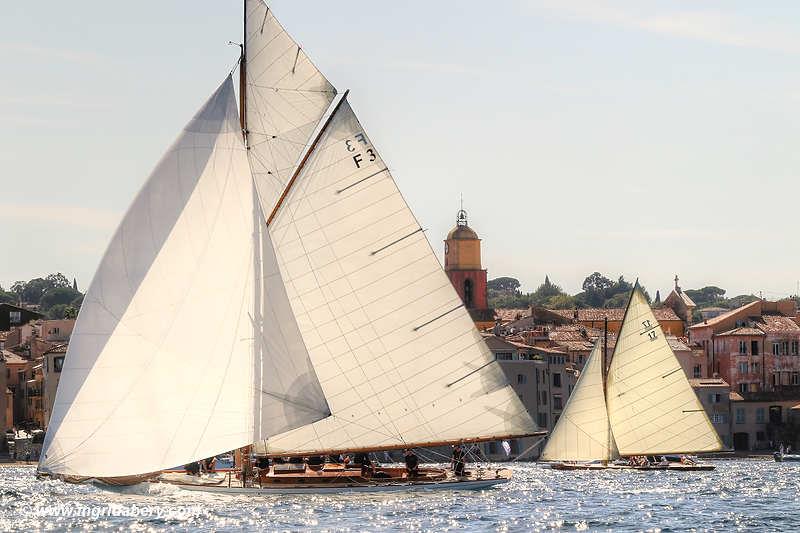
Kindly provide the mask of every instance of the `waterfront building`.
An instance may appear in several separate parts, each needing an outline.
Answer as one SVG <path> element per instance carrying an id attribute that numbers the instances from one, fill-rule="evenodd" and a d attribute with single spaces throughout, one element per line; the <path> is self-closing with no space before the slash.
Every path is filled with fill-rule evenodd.
<path id="1" fill-rule="evenodd" d="M 707 358 L 710 371 L 727 381 L 733 390 L 746 398 L 748 394 L 764 392 L 782 392 L 800 399 L 800 327 L 797 323 L 797 306 L 793 300 L 783 300 L 775 302 L 758 300 L 689 327 L 689 339 L 700 347 Z"/>
<path id="2" fill-rule="evenodd" d="M 482 268 L 481 255 L 481 241 L 475 231 L 468 226 L 467 213 L 462 209 L 458 212 L 456 225 L 448 234 L 444 244 L 444 269 L 459 296 L 479 330 L 491 329 L 495 325 L 494 311 L 489 309 L 487 291 L 487 270 Z"/>
<path id="3" fill-rule="evenodd" d="M 733 445 L 731 429 L 731 412 L 730 385 L 721 378 L 690 378 L 689 382 L 705 410 L 713 426 L 718 433 L 722 442 L 729 450 Z"/>

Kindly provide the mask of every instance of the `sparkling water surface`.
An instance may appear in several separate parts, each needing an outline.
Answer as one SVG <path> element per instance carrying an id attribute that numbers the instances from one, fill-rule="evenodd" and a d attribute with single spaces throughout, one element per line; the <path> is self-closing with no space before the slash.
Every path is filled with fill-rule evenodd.
<path id="1" fill-rule="evenodd" d="M 70 485 L 57 481 L 36 481 L 33 467 L 11 466 L 0 468 L 0 530 L 119 529 L 141 531 L 161 529 L 219 531 L 262 530 L 375 531 L 411 530 L 518 531 L 731 531 L 800 531 L 800 463 L 780 463 L 762 460 L 717 460 L 715 472 L 641 472 L 637 471 L 569 472 L 554 471 L 532 463 L 513 463 L 514 479 L 506 485 L 482 491 L 441 491 L 409 493 L 261 496 L 232 496 L 192 492 L 166 485 L 143 485 L 112 491 L 84 485 Z M 138 512 L 149 512 L 151 516 L 122 516 Z"/>

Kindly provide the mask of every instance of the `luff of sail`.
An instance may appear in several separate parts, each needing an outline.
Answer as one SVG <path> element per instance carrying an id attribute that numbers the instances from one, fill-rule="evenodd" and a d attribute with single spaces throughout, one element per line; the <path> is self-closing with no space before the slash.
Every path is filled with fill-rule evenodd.
<path id="1" fill-rule="evenodd" d="M 335 88 L 316 67 L 296 41 L 288 34 L 263 0 L 246 0 L 245 8 L 246 18 L 245 52 L 246 66 L 246 113 L 248 153 L 264 212 L 269 214 L 293 173 L 309 139 L 336 95 Z"/>
<path id="2" fill-rule="evenodd" d="M 606 406 L 602 364 L 603 357 L 601 341 L 598 340 L 590 354 L 564 409 L 542 452 L 541 459 L 547 461 L 577 461 L 612 460 L 620 458 L 612 433 Z"/>
<path id="3" fill-rule="evenodd" d="M 284 199 L 269 227 L 288 297 L 332 413 L 330 417 L 269 439 L 265 447 L 268 454 L 309 454 L 358 449 L 377 449 L 471 439 L 533 434 L 538 430 L 491 354 L 437 260 L 419 224 L 404 201 L 388 169 L 347 102 L 338 106 L 318 143 Z"/>
<path id="4" fill-rule="evenodd" d="M 682 368 L 669 345 L 637 281 L 632 292 L 618 336 L 608 375 L 607 390 L 608 411 L 614 437 L 622 456 L 721 451 L 723 445 L 686 377 Z"/>
<path id="5" fill-rule="evenodd" d="M 84 299 L 65 361 L 39 466 L 40 470 L 51 474 L 109 478 L 154 472 L 245 445 L 270 434 L 257 432 L 256 416 L 265 416 L 276 431 L 326 416 L 327 404 L 313 405 L 314 395 L 304 397 L 302 407 L 290 401 L 302 387 L 274 379 L 265 390 L 256 390 L 253 311 L 255 294 L 255 230 L 260 224 L 252 177 L 241 137 L 232 80 L 228 77 L 190 122 L 154 170 L 126 214 L 111 241 Z M 288 365 L 287 358 L 308 356 L 302 350 L 275 351 L 271 356 Z M 298 361 L 296 368 L 310 367 L 308 361 Z M 256 403 L 261 403 L 264 412 L 254 413 Z M 255 402 L 254 395 L 263 395 L 262 402 Z M 302 378 L 316 380 L 313 373 Z"/>

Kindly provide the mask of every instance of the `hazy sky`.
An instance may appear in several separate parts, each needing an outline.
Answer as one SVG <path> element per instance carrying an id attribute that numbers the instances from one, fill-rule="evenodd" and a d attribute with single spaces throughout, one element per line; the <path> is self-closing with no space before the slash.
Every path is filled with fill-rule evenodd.
<path id="1" fill-rule="evenodd" d="M 685 288 L 717 284 L 732 294 L 762 291 L 770 299 L 794 292 L 800 273 L 797 240 L 800 107 L 800 2 L 771 2 L 769 7 L 748 1 L 624 2 L 557 0 L 354 2 L 275 0 L 274 12 L 338 89 L 351 88 L 351 102 L 437 250 L 453 223 L 462 193 L 471 224 L 483 239 L 484 263 L 490 278 L 510 274 L 531 290 L 547 275 L 573 293 L 594 269 L 613 276 L 639 277 L 651 292 L 668 289 L 677 272 Z M 0 221 L 4 230 L 0 284 L 61 270 L 85 289 L 119 219 L 166 147 L 234 64 L 238 50 L 225 44 L 241 36 L 241 2 L 234 0 L 140 0 L 131 3 L 78 0 L 71 2 L 5 2 L 0 23 L 0 178 Z"/>

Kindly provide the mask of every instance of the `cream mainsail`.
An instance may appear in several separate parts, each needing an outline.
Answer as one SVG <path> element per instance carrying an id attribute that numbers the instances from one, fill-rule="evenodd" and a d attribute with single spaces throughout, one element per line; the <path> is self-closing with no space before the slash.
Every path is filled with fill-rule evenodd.
<path id="1" fill-rule="evenodd" d="M 620 458 L 612 433 L 606 405 L 604 385 L 602 341 L 598 340 L 593 349 L 580 375 L 573 391 L 553 431 L 550 436 L 540 458 L 546 461 L 575 461 L 612 460 Z"/>
<path id="2" fill-rule="evenodd" d="M 245 87 L 244 122 L 237 111 L 232 80 L 229 76 L 187 126 L 148 179 L 116 231 L 87 292 L 67 354 L 39 466 L 41 472 L 67 476 L 113 478 L 150 473 L 255 443 L 269 442 L 268 450 L 296 454 L 341 449 L 365 449 L 524 436 L 538 431 L 478 333 L 383 162 L 343 97 L 321 122 L 336 92 L 259 0 L 245 0 L 246 35 L 241 87 Z"/>
<path id="3" fill-rule="evenodd" d="M 618 336 L 608 375 L 607 392 L 608 411 L 614 437 L 621 456 L 719 451 L 723 448 L 723 444 L 688 381 L 680 364 L 669 345 L 641 289 L 637 283 L 632 292 Z"/>
<path id="4" fill-rule="evenodd" d="M 542 454 L 542 459 L 550 461 L 587 461 L 615 459 L 620 456 L 653 455 L 720 451 L 723 445 L 686 377 L 680 364 L 666 340 L 645 296 L 637 282 L 632 291 L 608 370 L 605 395 L 603 389 L 602 357 L 596 345 Z"/>
<path id="5" fill-rule="evenodd" d="M 392 447 L 450 441 L 469 436 L 483 439 L 495 436 L 530 434 L 536 429 L 523 404 L 508 383 L 438 261 L 419 224 L 405 202 L 385 162 L 346 101 L 337 107 L 327 128 L 269 227 L 290 301 L 333 416 L 268 440 L 268 453 L 337 451 L 352 449 Z"/>

